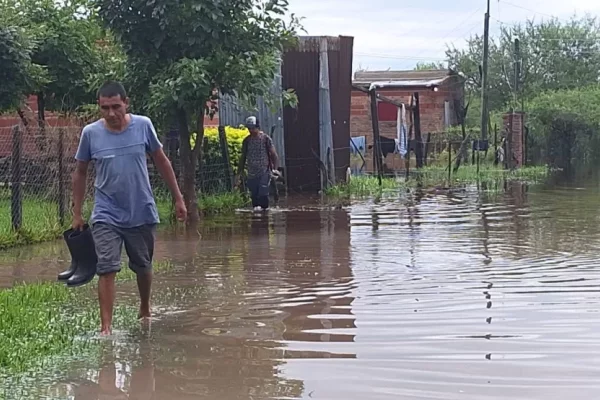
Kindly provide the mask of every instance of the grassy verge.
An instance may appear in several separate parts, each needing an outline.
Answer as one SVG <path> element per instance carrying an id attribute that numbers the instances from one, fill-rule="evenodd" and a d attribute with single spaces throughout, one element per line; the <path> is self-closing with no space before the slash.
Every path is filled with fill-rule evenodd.
<path id="1" fill-rule="evenodd" d="M 232 213 L 237 209 L 245 206 L 249 204 L 249 200 L 246 195 L 236 191 L 236 192 L 225 193 L 216 195 L 201 196 L 198 202 L 200 212 L 206 216 L 211 216 L 221 214 L 227 214 Z"/>
<path id="2" fill-rule="evenodd" d="M 11 209 L 10 199 L 0 199 L 0 250 L 21 245 L 39 243 L 60 238 L 63 232 L 71 222 L 69 214 L 62 225 L 59 220 L 57 203 L 50 200 L 44 199 L 27 198 L 23 202 L 22 227 L 17 231 L 12 230 Z M 248 204 L 247 197 L 237 192 L 203 196 L 198 201 L 199 210 L 205 216 L 221 215 L 231 213 L 236 209 Z M 169 224 L 172 219 L 172 205 L 169 198 L 161 196 L 157 198 L 157 206 L 160 218 L 163 224 Z M 91 203 L 85 205 L 84 213 L 89 217 L 91 213 Z"/>
<path id="3" fill-rule="evenodd" d="M 97 332 L 99 325 L 99 311 L 95 294 L 96 285 L 92 283 L 80 288 L 68 288 L 63 283 L 54 282 L 19 285 L 9 289 L 0 290 L 0 378 L 14 375 L 41 368 L 53 368 L 57 357 L 80 355 L 94 346 L 91 339 Z M 137 304 L 115 307 L 114 327 L 119 330 L 131 330 L 137 323 Z M 171 270 L 174 266 L 169 262 L 159 262 L 153 267 L 158 274 Z M 126 267 L 118 276 L 119 281 L 132 281 L 136 276 Z"/>
<path id="4" fill-rule="evenodd" d="M 481 166 L 478 172 L 476 166 L 467 165 L 460 168 L 456 173 L 452 173 L 449 182 L 447 169 L 443 167 L 427 167 L 415 173 L 407 180 L 400 178 L 383 178 L 381 187 L 376 176 L 354 176 L 348 184 L 334 186 L 325 193 L 332 198 L 361 197 L 367 197 L 387 192 L 418 187 L 428 188 L 461 186 L 466 184 L 483 183 L 492 183 L 504 180 L 522 181 L 530 183 L 538 182 L 548 176 L 549 170 L 545 167 L 524 167 L 518 170 L 510 171 L 486 165 Z"/>

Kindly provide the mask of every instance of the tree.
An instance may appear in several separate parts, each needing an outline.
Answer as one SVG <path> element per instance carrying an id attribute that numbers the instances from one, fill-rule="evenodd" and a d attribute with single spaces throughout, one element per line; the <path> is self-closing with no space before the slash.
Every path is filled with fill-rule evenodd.
<path id="1" fill-rule="evenodd" d="M 235 93 L 242 101 L 253 102 L 257 96 L 267 95 L 278 65 L 281 52 L 295 37 L 298 21 L 294 16 L 288 24 L 283 19 L 288 7 L 288 0 L 237 0 L 223 1 L 201 0 L 122 0 L 118 2 L 111 0 L 97 0 L 100 15 L 108 27 L 118 36 L 128 57 L 130 90 L 137 105 L 151 113 L 164 126 L 176 122 L 180 132 L 183 185 L 183 192 L 192 223 L 198 220 L 196 184 L 196 169 L 201 160 L 204 115 L 214 112 L 208 105 L 218 93 Z M 192 123 L 198 135 L 193 148 L 190 139 Z"/>
<path id="2" fill-rule="evenodd" d="M 502 26 L 499 37 L 490 41 L 489 85 L 489 111 L 504 110 L 508 107 L 518 107 L 516 99 L 527 102 L 545 90 L 554 90 L 573 89 L 597 83 L 600 75 L 600 26 L 595 18 L 585 17 L 565 23 L 555 20 L 544 21 L 540 23 L 529 21 L 524 24 L 512 27 Z M 483 38 L 477 34 L 468 40 L 465 49 L 449 48 L 446 53 L 449 67 L 462 73 L 466 76 L 467 91 L 475 97 L 480 97 L 481 77 L 479 68 L 482 58 Z M 516 88 L 514 69 L 515 62 L 521 62 L 521 74 Z M 514 49 L 515 38 L 520 40 L 520 53 L 517 60 Z"/>
<path id="3" fill-rule="evenodd" d="M 415 67 L 414 69 L 418 71 L 429 70 L 440 70 L 447 69 L 445 63 L 441 62 L 418 62 Z"/>
<path id="4" fill-rule="evenodd" d="M 31 45 L 29 49 L 30 68 L 26 69 L 29 83 L 27 95 L 36 94 L 38 101 L 38 124 L 43 134 L 45 126 L 45 110 L 51 110 L 64 113 L 74 111 L 82 105 L 93 101 L 95 89 L 91 89 L 90 80 L 101 73 L 107 64 L 102 52 L 102 46 L 97 42 L 106 36 L 88 3 L 84 0 L 61 2 L 50 0 L 3 0 L 0 4 L 0 12 L 3 16 L 3 22 L 9 26 L 19 27 Z"/>
<path id="5" fill-rule="evenodd" d="M 29 89 L 28 72 L 31 67 L 31 51 L 22 35 L 17 28 L 11 27 L 0 27 L 0 81 L 3 83 L 0 86 L 0 112 L 12 110 L 17 110 L 25 97 Z"/>

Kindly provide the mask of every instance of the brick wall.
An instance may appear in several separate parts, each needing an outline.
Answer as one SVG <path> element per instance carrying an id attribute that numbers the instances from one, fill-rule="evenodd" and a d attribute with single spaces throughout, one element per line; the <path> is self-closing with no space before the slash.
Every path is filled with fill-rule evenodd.
<path id="1" fill-rule="evenodd" d="M 0 115 L 0 157 L 7 157 L 10 153 L 9 145 L 12 139 L 12 132 L 11 127 L 21 124 L 21 118 L 15 113 L 6 114 Z M 54 113 L 46 111 L 45 117 L 48 128 L 47 135 L 54 135 L 57 131 L 51 128 L 68 127 L 70 131 L 75 130 L 82 126 L 82 122 L 76 118 L 66 118 Z M 30 109 L 25 112 L 25 116 L 34 131 L 37 127 L 37 115 L 38 109 L 36 96 L 30 96 L 27 101 L 27 105 Z M 219 122 L 218 114 L 212 120 L 207 116 L 205 116 L 205 126 L 218 126 Z M 36 148 L 32 148 L 32 152 Z"/>
<path id="2" fill-rule="evenodd" d="M 395 89 L 381 89 L 377 91 L 382 95 L 405 104 L 410 104 L 411 95 L 415 92 L 419 92 L 421 117 L 421 130 L 424 136 L 429 132 L 435 133 L 444 131 L 444 114 L 445 102 L 449 100 L 451 122 L 454 126 L 457 122 L 454 107 L 454 100 L 462 98 L 461 88 L 458 88 L 450 81 L 435 92 L 429 89 L 425 90 L 410 90 L 402 91 Z M 351 101 L 351 136 L 366 136 L 368 145 L 373 144 L 371 117 L 369 96 L 361 91 L 353 90 Z M 380 135 L 392 138 L 396 136 L 396 122 L 380 122 Z M 407 117 L 410 118 L 410 114 L 407 110 Z"/>
<path id="3" fill-rule="evenodd" d="M 435 91 L 428 89 L 419 89 L 401 90 L 389 88 L 377 90 L 380 94 L 389 98 L 409 105 L 413 92 L 418 92 L 420 100 L 421 124 L 422 135 L 425 140 L 429 132 L 433 133 L 444 132 L 444 118 L 445 102 L 448 101 L 450 105 L 450 116 L 452 125 L 457 125 L 457 120 L 454 108 L 455 99 L 461 100 L 463 96 L 463 88 L 462 81 L 455 79 L 449 79 Z M 350 126 L 351 136 L 366 136 L 367 146 L 373 145 L 373 137 L 369 96 L 363 92 L 353 89 L 351 97 L 351 113 Z M 395 138 L 397 130 L 396 122 L 380 121 L 380 135 L 390 138 Z M 403 169 L 403 162 L 395 155 L 389 155 L 385 161 L 388 167 L 393 170 Z M 372 171 L 372 155 L 367 149 L 367 171 Z M 411 113 L 407 109 L 407 125 L 410 125 Z"/>
<path id="4" fill-rule="evenodd" d="M 513 113 L 508 113 L 503 115 L 504 129 L 509 141 L 510 148 L 507 156 L 513 158 L 508 160 L 510 167 L 519 168 L 524 164 L 524 155 L 523 146 L 525 114 L 521 112 L 517 112 Z"/>

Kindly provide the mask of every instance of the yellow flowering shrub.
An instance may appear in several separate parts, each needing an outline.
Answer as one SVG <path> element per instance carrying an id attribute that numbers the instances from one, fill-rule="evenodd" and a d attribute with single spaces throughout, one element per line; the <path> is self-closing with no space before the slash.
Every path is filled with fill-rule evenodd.
<path id="1" fill-rule="evenodd" d="M 230 160 L 234 173 L 237 172 L 237 168 L 241 154 L 242 143 L 244 139 L 249 133 L 247 129 L 243 127 L 239 128 L 229 126 L 225 126 L 225 132 L 230 156 Z M 219 138 L 217 127 L 206 127 L 204 133 L 205 138 L 208 142 L 208 150 L 204 156 L 204 162 L 207 166 L 220 164 L 222 161 Z M 196 133 L 192 133 L 190 136 L 190 142 L 192 147 L 194 147 L 196 138 Z"/>

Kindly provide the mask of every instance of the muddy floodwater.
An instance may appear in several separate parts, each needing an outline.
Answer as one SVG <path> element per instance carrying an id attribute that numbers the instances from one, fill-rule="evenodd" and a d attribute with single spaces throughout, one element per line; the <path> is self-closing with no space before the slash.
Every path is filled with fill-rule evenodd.
<path id="1" fill-rule="evenodd" d="M 600 190 L 597 185 L 549 187 L 511 184 L 501 193 L 481 193 L 475 188 L 453 193 L 402 194 L 379 201 L 358 202 L 343 209 L 320 210 L 289 207 L 260 218 L 244 212 L 230 225 L 200 229 L 201 237 L 160 233 L 156 257 L 173 259 L 174 270 L 156 279 L 155 318 L 149 330 L 139 334 L 116 333 L 94 361 L 79 360 L 68 365 L 60 379 L 30 383 L 41 387 L 48 398 L 85 400 L 108 399 L 312 399 L 357 400 L 374 399 L 514 400 L 589 399 L 600 398 Z M 5 252 L 0 261 L 0 286 L 54 276 L 66 263 L 61 243 Z M 127 283 L 119 287 L 119 300 L 135 297 L 135 286 Z"/>

